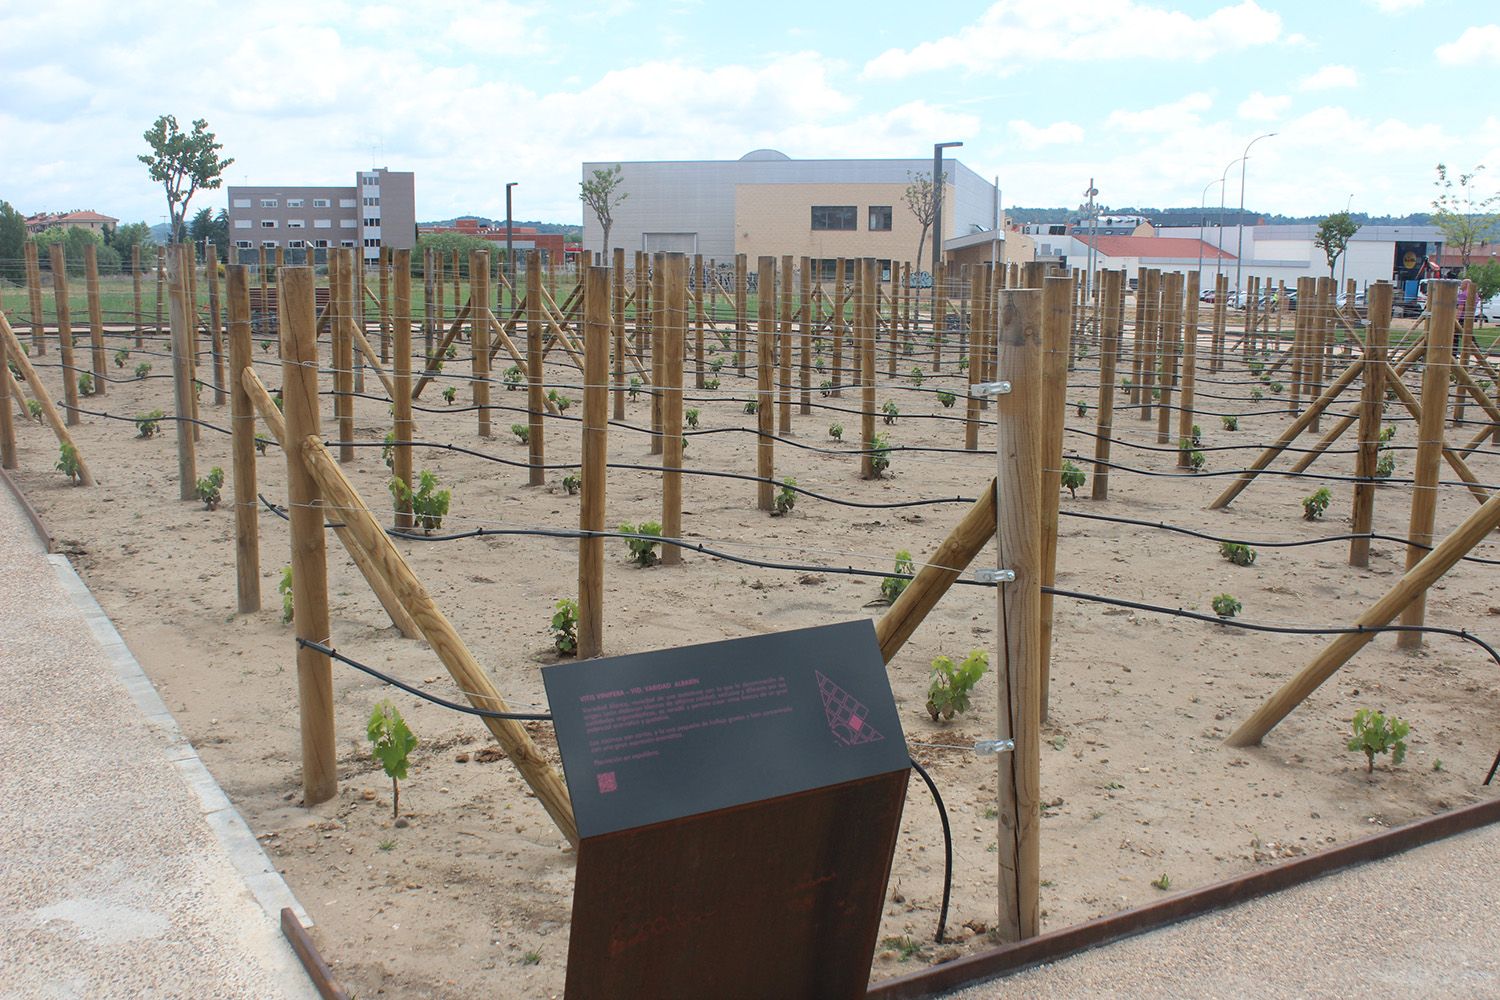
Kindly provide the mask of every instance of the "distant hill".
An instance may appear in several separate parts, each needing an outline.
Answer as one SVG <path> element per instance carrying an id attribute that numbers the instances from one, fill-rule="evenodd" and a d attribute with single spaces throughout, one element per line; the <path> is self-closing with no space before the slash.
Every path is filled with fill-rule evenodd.
<path id="1" fill-rule="evenodd" d="M 165 245 L 169 242 L 171 231 L 170 225 L 166 223 L 160 223 L 150 227 L 150 234 L 157 245 Z"/>
<path id="2" fill-rule="evenodd" d="M 518 228 L 525 227 L 533 228 L 540 233 L 562 233 L 565 239 L 576 241 L 581 240 L 582 229 L 579 225 L 516 219 L 513 224 Z M 455 226 L 459 219 L 473 220 L 483 227 L 504 227 L 505 219 L 492 219 L 480 216 L 461 215 L 450 219 L 418 222 L 418 226 Z"/>

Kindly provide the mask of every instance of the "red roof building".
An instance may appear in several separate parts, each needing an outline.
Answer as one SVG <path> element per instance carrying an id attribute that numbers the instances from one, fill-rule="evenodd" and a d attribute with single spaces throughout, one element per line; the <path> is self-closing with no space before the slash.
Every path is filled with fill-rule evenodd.
<path id="1" fill-rule="evenodd" d="M 1139 236 L 1097 236 L 1092 239 L 1082 235 L 1074 235 L 1075 239 L 1086 246 L 1093 243 L 1099 255 L 1108 258 L 1131 258 L 1141 262 L 1197 260 L 1200 256 L 1205 260 L 1235 260 L 1234 256 L 1202 240 L 1186 238 Z"/>
<path id="2" fill-rule="evenodd" d="M 28 217 L 25 221 L 28 232 L 34 234 L 56 227 L 65 229 L 80 228 L 102 233 L 107 228 L 113 229 L 118 223 L 118 219 L 90 210 L 83 210 L 64 213 L 41 213 Z"/>

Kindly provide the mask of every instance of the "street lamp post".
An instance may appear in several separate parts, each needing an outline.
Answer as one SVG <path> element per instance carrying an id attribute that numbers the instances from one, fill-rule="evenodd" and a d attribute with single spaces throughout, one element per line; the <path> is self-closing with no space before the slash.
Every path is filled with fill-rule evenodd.
<path id="1" fill-rule="evenodd" d="M 505 186 L 506 210 L 506 273 L 511 290 L 512 304 L 515 300 L 515 275 L 513 251 L 513 231 L 512 190 L 520 182 L 507 182 Z"/>
<path id="2" fill-rule="evenodd" d="M 1203 266 L 1204 229 L 1206 218 L 1206 194 L 1208 189 L 1216 183 L 1223 184 L 1223 178 L 1218 182 L 1211 181 L 1204 187 L 1200 200 L 1200 227 L 1198 265 L 1198 270 L 1201 276 Z"/>
<path id="3" fill-rule="evenodd" d="M 938 336 L 938 325 L 941 321 L 939 314 L 939 291 L 942 250 L 942 204 L 944 181 L 943 165 L 943 149 L 963 146 L 963 142 L 952 141 L 933 144 L 933 231 L 932 272 L 933 278 L 932 301 L 934 336 Z"/>
<path id="4" fill-rule="evenodd" d="M 1095 199 L 1099 193 L 1091 176 L 1086 195 L 1089 199 L 1087 208 L 1090 219 L 1090 230 L 1089 251 L 1087 256 L 1085 290 L 1085 303 L 1092 303 L 1092 283 L 1096 258 L 1097 226 L 1098 213 L 1095 207 Z"/>
<path id="5" fill-rule="evenodd" d="M 1341 266 L 1340 285 L 1346 288 L 1347 270 L 1348 247 L 1347 241 L 1342 254 Z M 1346 202 L 1345 216 L 1348 217 L 1352 204 L 1353 193 L 1350 193 Z M 1353 305 L 1352 301 L 1349 305 Z"/>
<path id="6" fill-rule="evenodd" d="M 1248 143 L 1240 160 L 1242 169 L 1239 215 L 1237 219 L 1238 237 L 1235 286 L 1236 297 L 1239 293 L 1243 255 L 1243 215 L 1246 172 L 1250 148 L 1256 143 L 1262 139 L 1275 136 L 1279 133 L 1267 133 L 1256 137 Z"/>
<path id="7" fill-rule="evenodd" d="M 1220 184 L 1221 188 L 1221 199 L 1218 220 L 1218 233 L 1216 237 L 1216 248 L 1218 252 L 1216 256 L 1216 266 L 1215 289 L 1222 269 L 1223 233 L 1223 223 L 1225 211 L 1225 197 L 1227 186 L 1227 173 L 1234 165 L 1240 162 L 1244 158 L 1238 158 L 1228 163 L 1221 174 Z"/>

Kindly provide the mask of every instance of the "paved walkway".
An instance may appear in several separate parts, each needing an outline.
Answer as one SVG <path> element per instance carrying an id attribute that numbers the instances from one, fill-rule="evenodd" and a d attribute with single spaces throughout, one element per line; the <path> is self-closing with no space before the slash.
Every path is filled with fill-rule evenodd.
<path id="1" fill-rule="evenodd" d="M 63 556 L 47 556 L 7 486 L 0 482 L 0 996 L 34 998 L 236 998 L 314 1000 L 317 995 L 272 916 L 286 905 L 306 917 L 238 814 L 182 735 L 116 631 Z"/>
<path id="2" fill-rule="evenodd" d="M 1341 872 L 1254 901 L 952 994 L 952 1000 L 1046 997 L 1050 1000 L 1113 998 L 1216 1000 L 1301 998 L 1416 997 L 1427 999 L 1500 998 L 1500 826 L 1491 826 Z"/>

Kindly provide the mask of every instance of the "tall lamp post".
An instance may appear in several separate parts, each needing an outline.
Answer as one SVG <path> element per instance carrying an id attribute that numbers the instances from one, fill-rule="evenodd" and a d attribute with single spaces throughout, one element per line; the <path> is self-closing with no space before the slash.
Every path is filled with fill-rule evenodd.
<path id="1" fill-rule="evenodd" d="M 1221 184 L 1221 199 L 1222 197 L 1222 186 L 1225 178 L 1221 178 L 1218 182 L 1211 181 L 1204 187 L 1200 200 L 1200 225 L 1198 269 L 1201 276 L 1203 265 L 1203 259 L 1204 231 L 1206 219 L 1206 191 L 1216 183 Z M 1220 222 L 1222 226 L 1222 216 Z"/>
<path id="2" fill-rule="evenodd" d="M 938 325 L 941 321 L 939 314 L 939 291 L 942 250 L 942 205 L 944 181 L 943 165 L 943 149 L 963 146 L 963 142 L 951 141 L 933 144 L 933 227 L 934 231 L 933 248 L 933 278 L 932 301 L 934 336 L 938 336 Z"/>
<path id="3" fill-rule="evenodd" d="M 1340 285 L 1346 287 L 1348 248 L 1347 243 L 1341 256 L 1341 266 Z M 1346 202 L 1345 216 L 1348 217 L 1352 204 L 1353 193 L 1350 193 Z M 1354 305 L 1351 301 L 1349 305 Z"/>
<path id="4" fill-rule="evenodd" d="M 1091 176 L 1085 195 L 1088 199 L 1087 208 L 1090 220 L 1090 230 L 1089 251 L 1087 256 L 1085 290 L 1085 303 L 1092 303 L 1092 284 L 1096 258 L 1097 226 L 1098 213 L 1095 207 L 1095 199 L 1099 193 Z"/>
<path id="5" fill-rule="evenodd" d="M 1260 135 L 1248 143 L 1240 160 L 1242 171 L 1239 213 L 1237 219 L 1238 237 L 1235 288 L 1235 292 L 1238 297 L 1240 287 L 1241 271 L 1243 259 L 1243 215 L 1246 172 L 1250 148 L 1262 139 L 1272 137 L 1278 134 L 1273 132 Z"/>
<path id="6" fill-rule="evenodd" d="M 507 182 L 505 186 L 506 210 L 506 271 L 511 293 L 512 305 L 515 301 L 515 275 L 513 251 L 513 231 L 512 190 L 520 182 Z"/>

